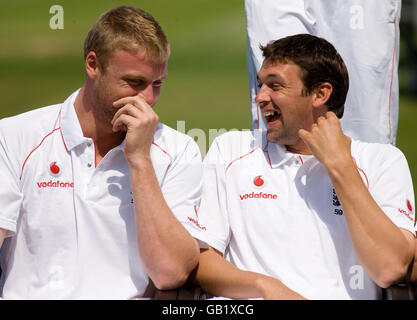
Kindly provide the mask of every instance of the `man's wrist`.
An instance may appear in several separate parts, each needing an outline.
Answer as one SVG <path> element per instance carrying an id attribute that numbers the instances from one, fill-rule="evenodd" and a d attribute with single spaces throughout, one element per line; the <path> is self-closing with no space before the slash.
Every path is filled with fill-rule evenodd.
<path id="1" fill-rule="evenodd" d="M 336 160 L 338 159 L 333 159 L 335 160 L 330 163 L 328 163 L 324 164 L 325 167 L 331 179 L 340 179 L 348 173 L 356 170 L 356 166 L 354 162 L 351 157 L 345 157 L 347 158 Z"/>
<path id="2" fill-rule="evenodd" d="M 128 159 L 127 160 L 130 170 L 141 170 L 145 169 L 146 170 L 150 168 L 151 167 L 153 167 L 151 158 L 149 154 L 145 154 L 143 155 L 136 155 L 133 157 L 126 158 Z"/>

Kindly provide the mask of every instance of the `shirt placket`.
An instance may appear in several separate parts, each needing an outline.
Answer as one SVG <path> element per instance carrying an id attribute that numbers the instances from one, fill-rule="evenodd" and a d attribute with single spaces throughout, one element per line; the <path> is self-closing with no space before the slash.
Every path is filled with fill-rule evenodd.
<path id="1" fill-rule="evenodd" d="M 83 178 L 82 185 L 84 198 L 89 198 L 94 197 L 95 192 L 97 187 L 94 182 L 95 164 L 95 146 L 93 140 L 88 138 L 84 143 L 84 151 L 80 157 L 80 161 L 79 163 Z"/>

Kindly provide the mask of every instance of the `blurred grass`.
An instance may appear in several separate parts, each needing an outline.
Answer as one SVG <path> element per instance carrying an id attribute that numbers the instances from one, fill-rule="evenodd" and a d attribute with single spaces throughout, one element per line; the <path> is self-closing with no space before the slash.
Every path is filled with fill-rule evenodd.
<path id="1" fill-rule="evenodd" d="M 172 55 L 169 62 L 168 78 L 164 85 L 162 97 L 155 106 L 162 121 L 175 128 L 178 120 L 185 120 L 187 131 L 192 128 L 200 128 L 206 131 L 210 128 L 249 128 L 250 121 L 246 67 L 246 44 L 244 8 L 241 0 L 221 1 L 217 0 L 133 1 L 62 1 L 58 3 L 64 7 L 64 30 L 53 30 L 49 29 L 49 6 L 58 4 L 54 1 L 2 0 L 0 15 L 0 57 L 0 92 L 2 99 L 0 110 L 0 117 L 9 116 L 38 107 L 63 101 L 70 93 L 82 85 L 84 75 L 83 71 L 82 48 L 85 35 L 101 13 L 117 5 L 126 4 L 136 5 L 150 12 L 160 23 L 166 32 L 171 43 Z"/>
<path id="2" fill-rule="evenodd" d="M 208 128 L 243 129 L 250 128 L 250 121 L 246 59 L 246 41 L 244 7 L 243 0 L 187 0 L 93 1 L 69 0 L 61 1 L 37 0 L 1 0 L 0 21 L 0 118 L 13 115 L 39 107 L 64 101 L 67 96 L 82 85 L 84 77 L 82 51 L 84 39 L 90 27 L 97 19 L 100 14 L 111 8 L 122 4 L 135 5 L 151 13 L 160 23 L 167 34 L 171 44 L 172 54 L 169 62 L 168 77 L 164 85 L 162 96 L 155 107 L 162 121 L 172 127 L 177 129 L 177 121 L 185 121 L 185 132 L 193 128 L 203 129 L 207 135 L 206 148 L 208 148 Z M 400 115 L 397 145 L 406 155 L 413 177 L 415 191 L 417 184 L 417 132 L 415 128 L 417 121 L 417 99 L 409 96 L 400 96 Z M 49 21 L 52 16 L 49 12 L 49 8 L 56 3 L 64 7 L 64 30 L 50 30 Z"/>
<path id="3" fill-rule="evenodd" d="M 399 125 L 397 135 L 397 141 L 396 143 L 397 147 L 401 149 L 406 157 L 407 158 L 413 180 L 414 192 L 417 191 L 417 125 L 417 97 L 413 96 L 401 95 L 400 98 L 399 121 Z"/>

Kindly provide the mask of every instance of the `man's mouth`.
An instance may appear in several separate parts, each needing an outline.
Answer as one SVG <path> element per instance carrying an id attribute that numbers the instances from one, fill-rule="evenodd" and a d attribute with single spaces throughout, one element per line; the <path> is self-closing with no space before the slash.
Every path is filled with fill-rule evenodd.
<path id="1" fill-rule="evenodd" d="M 279 110 L 275 110 L 273 111 L 267 111 L 263 112 L 263 115 L 265 119 L 268 126 L 272 125 L 277 121 L 281 119 L 281 113 Z"/>

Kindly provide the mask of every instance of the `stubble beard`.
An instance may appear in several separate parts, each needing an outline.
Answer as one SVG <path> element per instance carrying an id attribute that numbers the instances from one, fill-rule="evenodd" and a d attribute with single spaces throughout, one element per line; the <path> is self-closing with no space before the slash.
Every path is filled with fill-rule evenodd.
<path id="1" fill-rule="evenodd" d="M 108 93 L 108 88 L 100 82 L 96 87 L 95 98 L 95 103 L 93 107 L 93 112 L 95 120 L 103 126 L 111 128 L 111 122 L 117 110 L 113 105 L 113 101 L 115 101 Z"/>
<path id="2" fill-rule="evenodd" d="M 294 143 L 298 140 L 298 133 L 296 132 L 291 132 L 297 130 L 288 130 L 288 128 L 285 128 L 282 123 L 281 123 L 280 127 L 276 127 L 270 128 L 267 129 L 267 134 L 266 136 L 268 141 L 279 145 L 284 146 L 290 145 Z"/>

